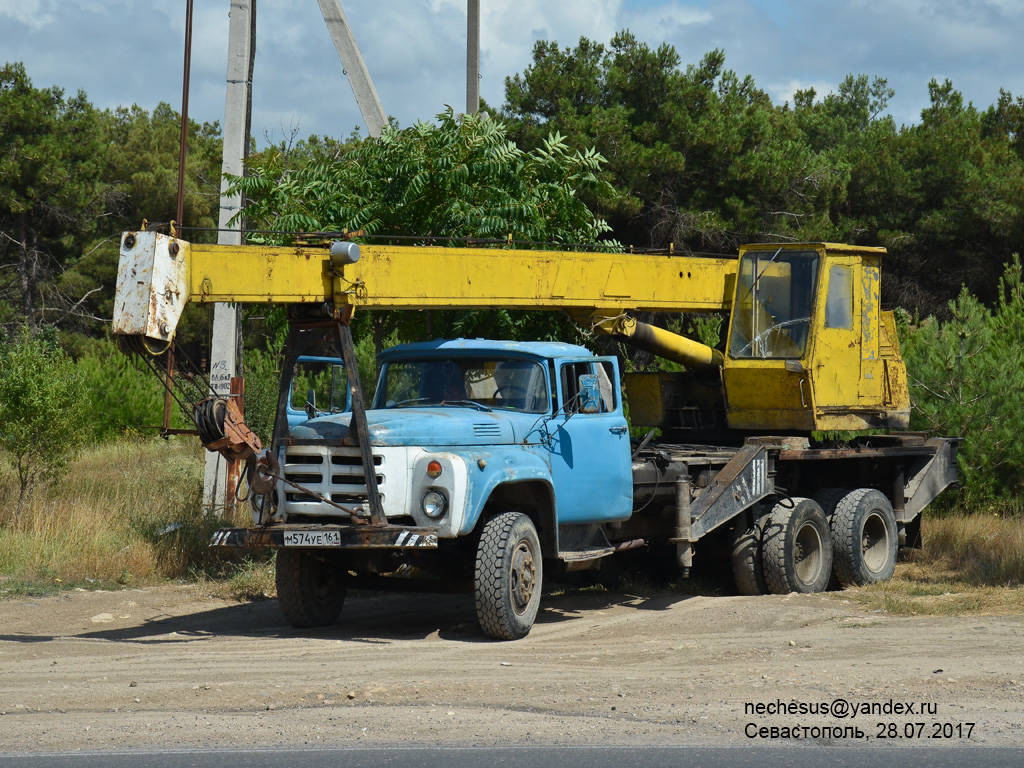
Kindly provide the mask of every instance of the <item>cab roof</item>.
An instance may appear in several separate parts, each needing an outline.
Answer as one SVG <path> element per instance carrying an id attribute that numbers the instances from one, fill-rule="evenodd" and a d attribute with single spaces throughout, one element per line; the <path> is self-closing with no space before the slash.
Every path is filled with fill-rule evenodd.
<path id="1" fill-rule="evenodd" d="M 536 358 L 591 357 L 592 353 L 582 346 L 558 342 L 516 341 L 457 338 L 459 339 L 438 339 L 433 341 L 402 344 L 383 351 L 377 358 L 382 362 L 401 357 L 413 357 L 426 353 L 444 353 L 468 356 L 486 354 L 530 356 Z"/>
<path id="2" fill-rule="evenodd" d="M 764 251 L 781 249 L 786 250 L 823 250 L 835 253 L 856 253 L 876 255 L 887 255 L 887 249 L 882 247 L 865 246 L 826 242 L 807 242 L 803 243 L 767 243 L 747 244 L 740 246 L 740 254 L 751 251 Z"/>

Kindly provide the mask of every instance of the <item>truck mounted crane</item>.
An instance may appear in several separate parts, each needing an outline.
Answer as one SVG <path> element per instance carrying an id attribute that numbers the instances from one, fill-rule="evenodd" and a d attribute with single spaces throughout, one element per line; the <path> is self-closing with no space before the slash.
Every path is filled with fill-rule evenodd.
<path id="1" fill-rule="evenodd" d="M 584 570 L 619 552 L 665 553 L 687 574 L 695 559 L 728 558 L 739 590 L 746 594 L 822 591 L 832 582 L 862 584 L 890 578 L 899 548 L 920 546 L 920 513 L 942 490 L 956 483 L 956 439 L 905 433 L 911 404 L 893 316 L 879 307 L 882 249 L 826 243 L 744 245 L 736 258 L 669 253 L 620 253 L 368 245 L 331 237 L 296 245 L 205 246 L 156 232 L 128 232 L 122 238 L 113 330 L 147 356 L 168 347 L 185 303 L 240 302 L 287 304 L 291 323 L 272 444 L 265 452 L 230 399 L 208 398 L 194 413 L 206 448 L 249 461 L 253 527 L 218 530 L 214 547 L 275 547 L 278 592 L 285 617 L 298 628 L 336 622 L 348 587 L 471 589 L 482 632 L 500 640 L 526 636 L 538 612 L 545 569 Z M 420 310 L 486 307 L 565 311 L 584 328 L 614 336 L 686 367 L 681 373 L 620 373 L 618 360 L 573 344 L 453 339 L 401 345 L 381 353 L 377 392 L 367 404 L 360 384 L 348 322 L 355 308 Z M 312 339 L 326 333 L 339 345 L 348 375 L 348 410 L 322 414 L 311 404 L 305 421 L 289 424 L 290 371 Z M 725 312 L 729 319 L 722 348 L 711 347 L 637 319 L 646 313 Z M 846 441 L 822 442 L 816 433 L 859 431 Z M 630 428 L 650 427 L 644 439 L 630 438 Z"/>

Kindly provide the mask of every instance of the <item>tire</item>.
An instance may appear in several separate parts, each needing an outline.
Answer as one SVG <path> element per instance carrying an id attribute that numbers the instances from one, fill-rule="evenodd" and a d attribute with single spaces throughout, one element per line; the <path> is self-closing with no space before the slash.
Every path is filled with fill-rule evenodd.
<path id="1" fill-rule="evenodd" d="M 810 497 L 820 505 L 827 520 L 831 520 L 837 505 L 844 497 L 850 493 L 850 488 L 820 488 Z"/>
<path id="2" fill-rule="evenodd" d="M 762 545 L 763 531 L 765 520 L 764 516 L 757 517 L 751 526 L 743 516 L 736 520 L 736 525 L 730 533 L 730 548 L 732 571 L 737 590 L 742 595 L 753 596 L 766 594 L 767 590 L 763 569 Z"/>
<path id="3" fill-rule="evenodd" d="M 832 573 L 832 551 L 830 529 L 820 505 L 812 499 L 794 498 L 775 504 L 764 530 L 762 549 L 764 575 L 767 588 L 772 593 L 777 594 L 821 592 L 826 589 Z"/>
<path id="4" fill-rule="evenodd" d="M 342 608 L 346 594 L 346 572 L 340 564 L 330 562 L 307 551 L 291 549 L 279 549 L 277 553 L 275 576 L 279 603 L 282 613 L 294 628 L 306 628 L 330 626 L 336 622 Z"/>
<path id="5" fill-rule="evenodd" d="M 838 504 L 831 522 L 831 534 L 834 556 L 834 572 L 841 586 L 864 585 L 887 580 L 892 577 L 897 559 L 898 533 L 894 512 L 888 498 L 878 490 L 862 488 L 847 494 Z"/>
<path id="6" fill-rule="evenodd" d="M 491 638 L 502 640 L 515 640 L 526 636 L 532 627 L 538 612 L 542 587 L 542 559 L 539 539 L 532 520 L 520 512 L 507 512 L 493 518 L 484 525 L 476 556 L 474 587 L 477 616 L 482 631 Z"/>
<path id="7" fill-rule="evenodd" d="M 833 516 L 837 505 L 850 492 L 850 488 L 820 488 L 812 494 L 811 498 L 820 505 L 831 528 Z M 835 546 L 833 537 L 833 574 L 826 589 L 830 591 L 840 590 L 842 586 L 835 574 Z"/>

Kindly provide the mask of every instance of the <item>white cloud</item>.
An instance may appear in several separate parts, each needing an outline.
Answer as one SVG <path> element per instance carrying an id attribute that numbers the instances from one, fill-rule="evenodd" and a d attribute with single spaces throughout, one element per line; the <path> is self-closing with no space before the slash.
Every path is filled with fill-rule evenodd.
<path id="1" fill-rule="evenodd" d="M 650 41 L 656 45 L 661 41 L 687 27 L 705 27 L 713 22 L 714 14 L 705 8 L 683 5 L 677 2 L 671 2 L 665 4 L 634 12 L 629 17 L 628 27 L 638 38 Z"/>
<path id="2" fill-rule="evenodd" d="M 0 18 L 7 17 L 27 26 L 34 30 L 42 29 L 53 21 L 55 17 L 53 12 L 54 4 L 53 0 L 0 0 Z"/>
<path id="3" fill-rule="evenodd" d="M 835 92 L 837 83 L 821 80 L 811 81 L 805 80 L 792 79 L 783 83 L 768 83 L 761 86 L 772 97 L 773 103 L 781 105 L 787 103 L 792 106 L 794 94 L 798 91 L 813 88 L 816 94 L 816 100 L 820 101 L 830 94 Z"/>
<path id="4" fill-rule="evenodd" d="M 823 96 L 849 73 L 885 77 L 898 92 L 891 106 L 898 121 L 914 122 L 927 102 L 927 80 L 949 76 L 966 97 L 982 108 L 996 101 L 1000 87 L 1024 94 L 1024 70 L 1019 63 L 1020 40 L 1024 37 L 1024 3 L 1019 0 L 714 0 L 481 0 L 481 94 L 495 107 L 504 101 L 504 79 L 530 65 L 533 42 L 546 38 L 573 47 L 582 36 L 604 43 L 625 27 L 654 47 L 666 41 L 676 47 L 685 68 L 715 47 L 726 50 L 728 66 L 742 76 L 749 74 L 777 101 L 790 100 L 797 87 L 814 86 Z M 184 4 L 155 0 L 0 0 L 0 49 L 5 61 L 23 61 L 36 86 L 58 85 L 71 92 L 83 87 L 92 101 L 102 108 L 137 103 L 150 110 L 160 101 L 180 104 Z M 341 0 L 386 111 L 398 117 L 403 126 L 434 115 L 450 103 L 457 111 L 465 104 L 466 0 Z M 302 136 L 312 132 L 345 135 L 362 120 L 317 5 L 310 0 L 259 0 L 253 131 L 260 138 L 267 129 L 279 134 L 298 120 Z M 195 4 L 190 112 L 195 119 L 213 121 L 223 119 L 229 0 L 204 0 Z"/>

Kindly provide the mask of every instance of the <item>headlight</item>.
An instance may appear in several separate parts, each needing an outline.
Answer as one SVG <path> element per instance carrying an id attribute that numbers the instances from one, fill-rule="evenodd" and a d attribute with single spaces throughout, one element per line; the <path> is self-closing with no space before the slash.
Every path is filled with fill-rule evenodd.
<path id="1" fill-rule="evenodd" d="M 445 513 L 447 509 L 448 503 L 447 497 L 443 492 L 435 490 L 431 490 L 424 494 L 421 504 L 424 513 L 430 518 L 435 520 L 441 518 Z"/>

